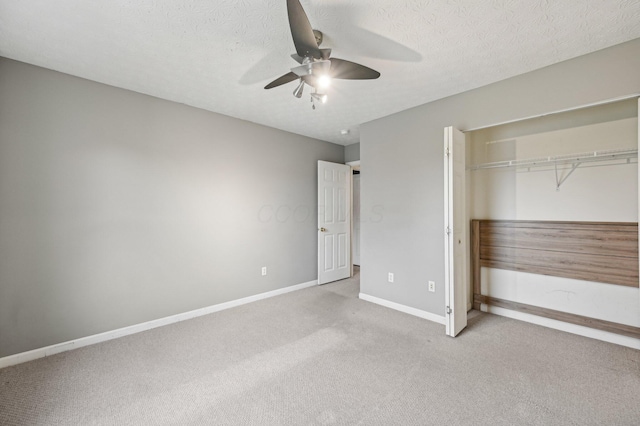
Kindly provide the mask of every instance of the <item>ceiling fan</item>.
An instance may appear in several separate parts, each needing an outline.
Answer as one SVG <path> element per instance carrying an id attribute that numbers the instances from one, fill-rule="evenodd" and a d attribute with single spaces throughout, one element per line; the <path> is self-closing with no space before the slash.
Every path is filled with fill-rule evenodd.
<path id="1" fill-rule="evenodd" d="M 287 7 L 291 32 L 296 51 L 291 57 L 298 62 L 299 66 L 292 68 L 290 72 L 278 78 L 264 87 L 270 89 L 299 79 L 299 84 L 293 93 L 295 97 L 301 98 L 306 83 L 315 90 L 310 96 L 315 110 L 315 100 L 325 104 L 328 96 L 318 91 L 328 87 L 332 79 L 349 79 L 353 80 L 370 79 L 376 79 L 380 76 L 379 72 L 365 66 L 345 60 L 331 57 L 331 49 L 319 47 L 323 37 L 321 31 L 313 30 L 306 14 L 299 0 L 287 0 Z"/>

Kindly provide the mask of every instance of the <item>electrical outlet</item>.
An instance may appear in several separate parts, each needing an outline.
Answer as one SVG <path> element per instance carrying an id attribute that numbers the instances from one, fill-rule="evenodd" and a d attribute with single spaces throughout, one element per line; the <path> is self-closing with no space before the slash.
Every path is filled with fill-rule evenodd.
<path id="1" fill-rule="evenodd" d="M 428 290 L 431 292 L 435 292 L 435 282 L 433 281 L 429 281 L 428 284 Z"/>
<path id="2" fill-rule="evenodd" d="M 394 275 L 393 273 L 389 273 L 388 276 L 388 281 L 389 283 L 393 283 L 394 281 Z"/>
<path id="3" fill-rule="evenodd" d="M 262 276 L 266 276 L 267 274 L 267 267 L 265 266 L 264 268 L 263 266 L 261 272 Z"/>

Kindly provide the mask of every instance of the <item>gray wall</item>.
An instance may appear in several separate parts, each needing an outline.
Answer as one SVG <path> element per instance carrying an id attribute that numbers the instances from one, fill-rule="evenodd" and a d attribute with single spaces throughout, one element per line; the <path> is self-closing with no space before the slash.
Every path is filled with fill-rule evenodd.
<path id="1" fill-rule="evenodd" d="M 316 224 L 317 160 L 344 162 L 344 147 L 311 139 L 5 59 L 0 59 L 0 357 L 317 279 L 317 233 Z M 268 276 L 261 277 L 261 266 L 268 266 Z"/>
<path id="2" fill-rule="evenodd" d="M 361 289 L 363 293 L 444 316 L 444 248 L 443 149 L 443 127 L 452 125 L 462 130 L 477 128 L 597 102 L 640 92 L 640 38 L 632 41 L 477 89 L 417 107 L 361 125 L 361 162 L 366 165 L 366 173 L 361 180 L 362 250 Z M 437 291 L 429 294 L 426 284 L 428 280 L 436 280 Z M 387 272 L 395 272 L 394 284 L 387 283 Z"/>
<path id="3" fill-rule="evenodd" d="M 345 162 L 349 162 L 356 161 L 360 160 L 360 143 L 356 143 L 351 145 L 345 146 Z"/>

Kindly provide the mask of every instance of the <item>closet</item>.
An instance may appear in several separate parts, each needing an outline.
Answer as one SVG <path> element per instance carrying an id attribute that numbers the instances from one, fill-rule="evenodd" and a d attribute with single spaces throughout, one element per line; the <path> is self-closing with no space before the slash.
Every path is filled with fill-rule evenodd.
<path id="1" fill-rule="evenodd" d="M 638 229 L 638 98 L 621 101 L 467 132 L 467 215 L 470 224 L 473 219 L 501 221 L 486 226 L 486 238 L 483 243 L 483 267 L 470 268 L 470 282 L 475 281 L 481 288 L 469 288 L 468 300 L 475 301 L 475 307 L 487 311 L 635 347 L 640 331 L 640 291 L 637 284 L 637 232 L 633 230 L 636 240 L 624 244 L 624 251 L 612 253 L 608 239 L 615 239 L 611 229 Z M 584 272 L 597 262 L 607 267 L 611 274 L 617 273 L 612 262 L 635 263 L 635 277 L 631 276 L 633 268 L 619 274 L 627 276 L 622 285 L 605 276 Z M 628 333 L 616 334 L 615 330 L 590 326 L 597 322 L 619 324 Z M 522 226 L 537 229 L 547 227 L 548 231 L 521 230 Z M 585 318 L 582 323 L 561 318 Z M 476 243 L 474 256 L 479 256 L 479 239 Z M 596 251 L 581 254 L 588 245 Z M 612 228 L 604 228 L 597 224 L 611 224 Z M 469 252 L 469 265 L 475 260 Z M 550 316 L 544 312 L 557 313 Z"/>

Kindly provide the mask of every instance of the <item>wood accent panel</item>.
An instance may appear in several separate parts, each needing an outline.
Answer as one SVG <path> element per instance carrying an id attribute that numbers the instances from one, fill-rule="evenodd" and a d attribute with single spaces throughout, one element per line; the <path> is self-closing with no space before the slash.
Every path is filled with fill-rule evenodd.
<path id="1" fill-rule="evenodd" d="M 578 255 L 574 253 L 557 252 L 553 253 L 548 251 L 521 249 L 514 249 L 498 247 L 482 247 L 481 252 L 481 266 L 525 272 L 543 275 L 547 275 L 634 287 L 638 287 L 638 261 L 631 258 L 618 258 L 613 260 L 608 256 Z M 489 261 L 484 259 L 495 259 Z"/>
<path id="2" fill-rule="evenodd" d="M 482 295 L 478 294 L 474 294 L 474 304 L 484 304 L 503 308 L 515 311 L 534 315 L 570 323 L 630 337 L 640 339 L 640 328 L 628 325 L 583 316 L 535 306 Z"/>
<path id="3" fill-rule="evenodd" d="M 481 294 L 481 266 L 488 267 L 634 287 L 639 287 L 638 268 L 638 223 L 574 222 L 523 221 L 471 220 L 471 276 L 474 294 L 473 309 L 480 309 L 481 304 L 490 305 L 636 338 L 640 338 L 640 328 L 636 327 L 487 296 Z"/>
<path id="4" fill-rule="evenodd" d="M 594 254 L 606 256 L 610 256 L 634 258 L 638 258 L 638 234 L 632 229 L 630 233 L 626 230 L 621 231 L 590 229 L 535 228 L 525 228 L 503 227 L 492 224 L 487 224 L 482 227 L 481 236 L 484 246 L 508 247 L 559 252 Z"/>
<path id="5" fill-rule="evenodd" d="M 481 266 L 598 282 L 634 287 L 639 286 L 638 261 L 638 225 L 634 223 L 548 222 L 516 221 L 478 221 L 479 233 L 478 241 L 471 244 L 479 244 L 479 261 Z"/>
<path id="6" fill-rule="evenodd" d="M 480 285 L 481 281 L 481 274 L 480 251 L 480 222 L 476 220 L 471 220 L 471 269 L 473 289 L 473 294 L 481 294 L 481 289 Z M 480 311 L 480 303 L 473 300 L 473 308 Z"/>

